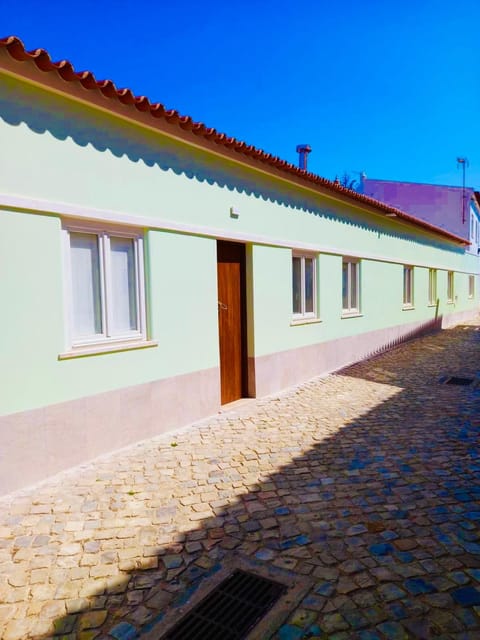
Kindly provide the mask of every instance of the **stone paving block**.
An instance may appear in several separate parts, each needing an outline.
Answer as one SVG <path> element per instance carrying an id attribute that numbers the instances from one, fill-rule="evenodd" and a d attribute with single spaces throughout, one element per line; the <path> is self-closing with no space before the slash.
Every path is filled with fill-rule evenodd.
<path id="1" fill-rule="evenodd" d="M 372 555 L 377 556 L 384 556 L 394 552 L 394 548 L 390 543 L 377 543 L 370 546 L 369 551 Z"/>
<path id="2" fill-rule="evenodd" d="M 480 590 L 472 586 L 468 586 L 457 589 L 451 592 L 452 598 L 460 605 L 465 607 L 476 606 L 480 605 Z"/>
<path id="3" fill-rule="evenodd" d="M 437 591 L 436 587 L 431 583 L 426 581 L 421 578 L 412 578 L 404 581 L 403 585 L 408 592 L 413 595 L 417 595 L 431 593 Z"/>
<path id="4" fill-rule="evenodd" d="M 138 636 L 137 630 L 134 626 L 126 622 L 122 622 L 109 630 L 108 634 L 116 640 L 135 640 Z"/>
<path id="5" fill-rule="evenodd" d="M 457 612 L 456 611 L 456 615 L 461 624 L 468 629 L 473 628 L 479 628 L 479 622 L 478 618 L 472 610 L 471 608 L 467 609 L 464 608 Z"/>
<path id="6" fill-rule="evenodd" d="M 321 596 L 309 595 L 302 602 L 302 606 L 307 609 L 310 609 L 317 612 L 322 610 L 326 602 L 326 598 Z"/>
<path id="7" fill-rule="evenodd" d="M 304 631 L 300 628 L 293 625 L 287 624 L 282 626 L 281 626 L 278 632 L 278 640 L 301 640 L 304 636 Z"/>
<path id="8" fill-rule="evenodd" d="M 376 625 L 388 619 L 389 618 L 388 611 L 385 607 L 377 605 L 363 609 L 362 613 L 369 621 L 371 625 Z"/>
<path id="9" fill-rule="evenodd" d="M 348 623 L 352 629 L 357 630 L 361 629 L 369 625 L 369 622 L 366 617 L 362 615 L 361 611 L 357 609 L 351 610 L 346 610 L 342 612 L 343 616 Z"/>
<path id="10" fill-rule="evenodd" d="M 407 619 L 402 621 L 402 623 L 405 628 L 409 633 L 410 637 L 417 638 L 420 640 L 431 640 L 431 638 L 436 636 L 432 634 L 432 626 L 428 620 L 417 618 L 412 619 Z"/>
<path id="11" fill-rule="evenodd" d="M 335 591 L 335 584 L 330 582 L 324 582 L 316 585 L 315 589 L 315 593 L 322 596 L 328 597 L 332 595 Z"/>
<path id="12" fill-rule="evenodd" d="M 320 621 L 320 626 L 323 631 L 328 634 L 335 631 L 344 630 L 349 628 L 349 624 L 341 614 L 337 613 L 325 614 Z"/>
<path id="13" fill-rule="evenodd" d="M 381 598 L 387 602 L 400 599 L 406 596 L 406 592 L 394 583 L 385 583 L 378 588 L 378 592 Z"/>
<path id="14" fill-rule="evenodd" d="M 360 561 L 354 559 L 350 559 L 340 563 L 339 568 L 343 573 L 349 574 L 353 574 L 361 572 L 366 568 Z"/>
<path id="15" fill-rule="evenodd" d="M 399 623 L 390 621 L 391 622 L 385 622 L 378 625 L 377 628 L 384 636 L 390 640 L 408 640 L 409 637 L 403 626 Z"/>
<path id="16" fill-rule="evenodd" d="M 381 640 L 381 636 L 377 632 L 368 630 L 363 630 L 358 633 L 358 636 L 359 640 Z"/>
<path id="17" fill-rule="evenodd" d="M 467 573 L 474 578 L 475 581 L 480 582 L 480 569 L 467 569 Z"/>
<path id="18" fill-rule="evenodd" d="M 469 581 L 470 583 L 470 577 L 463 572 L 459 571 L 455 571 L 457 572 L 449 572 L 446 577 L 454 582 L 459 585 L 463 585 L 468 583 Z"/>
<path id="19" fill-rule="evenodd" d="M 19 640 L 22 638 L 27 638 L 31 631 L 34 624 L 34 621 L 30 618 L 22 620 L 12 620 L 8 622 L 3 633 L 2 638 L 4 640 Z"/>
<path id="20" fill-rule="evenodd" d="M 293 615 L 289 619 L 289 623 L 297 626 L 303 629 L 315 622 L 317 614 L 310 610 L 302 609 L 297 609 Z"/>

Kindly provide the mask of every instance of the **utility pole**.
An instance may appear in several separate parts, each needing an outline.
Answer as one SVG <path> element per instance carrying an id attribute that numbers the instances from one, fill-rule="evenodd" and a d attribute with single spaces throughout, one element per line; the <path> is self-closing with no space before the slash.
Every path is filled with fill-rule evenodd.
<path id="1" fill-rule="evenodd" d="M 466 166 L 469 166 L 468 158 L 464 157 L 457 157 L 457 169 L 460 164 L 462 166 L 463 178 L 462 187 L 463 191 L 462 200 L 462 224 L 465 224 L 466 216 L 466 199 L 465 180 Z"/>

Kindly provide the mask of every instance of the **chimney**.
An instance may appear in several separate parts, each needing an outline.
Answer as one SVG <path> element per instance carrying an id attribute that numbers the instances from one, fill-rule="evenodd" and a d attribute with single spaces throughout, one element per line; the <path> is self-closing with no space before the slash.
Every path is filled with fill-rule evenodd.
<path id="1" fill-rule="evenodd" d="M 359 183 L 357 191 L 360 193 L 365 194 L 365 186 L 364 182 L 367 178 L 367 175 L 365 171 L 363 171 L 359 173 Z"/>
<path id="2" fill-rule="evenodd" d="M 296 150 L 299 155 L 299 168 L 302 170 L 307 170 L 307 162 L 308 154 L 312 151 L 311 147 L 307 144 L 301 144 L 296 146 Z"/>

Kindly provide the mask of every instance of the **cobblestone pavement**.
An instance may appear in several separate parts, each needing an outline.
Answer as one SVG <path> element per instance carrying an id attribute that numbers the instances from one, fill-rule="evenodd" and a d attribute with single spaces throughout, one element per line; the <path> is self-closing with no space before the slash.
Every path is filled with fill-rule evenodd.
<path id="1" fill-rule="evenodd" d="M 155 627 L 160 637 L 170 616 L 191 597 L 204 592 L 215 573 L 229 561 L 242 557 L 290 576 L 308 589 L 274 634 L 275 640 L 326 639 L 480 638 L 480 463 L 478 437 L 480 428 L 480 387 L 439 384 L 439 378 L 451 374 L 480 376 L 480 331 L 474 323 L 406 343 L 386 354 L 264 400 L 256 400 L 177 433 L 156 438 L 57 477 L 38 487 L 0 500 L 0 637 L 4 640 L 37 639 L 128 640 Z"/>

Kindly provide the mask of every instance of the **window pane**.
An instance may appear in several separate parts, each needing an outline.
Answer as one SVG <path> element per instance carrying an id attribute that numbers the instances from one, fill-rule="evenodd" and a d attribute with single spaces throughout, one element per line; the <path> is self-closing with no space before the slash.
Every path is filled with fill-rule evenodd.
<path id="1" fill-rule="evenodd" d="M 358 264 L 353 262 L 350 265 L 350 281 L 351 279 L 350 286 L 351 291 L 350 294 L 350 305 L 351 309 L 358 309 L 358 289 L 357 291 L 358 285 Z"/>
<path id="2" fill-rule="evenodd" d="M 116 334 L 123 333 L 138 329 L 137 314 L 137 300 L 135 258 L 134 239 L 110 237 L 111 260 L 112 308 L 111 316 L 112 322 L 111 333 Z"/>
<path id="3" fill-rule="evenodd" d="M 447 281 L 447 297 L 449 301 L 452 301 L 454 296 L 454 289 L 453 272 L 448 272 Z"/>
<path id="4" fill-rule="evenodd" d="M 404 267 L 404 285 L 403 304 L 411 304 L 411 267 Z"/>
<path id="5" fill-rule="evenodd" d="M 343 261 L 342 268 L 342 294 L 343 300 L 342 304 L 344 309 L 349 309 L 348 290 L 348 286 L 349 288 L 348 281 L 348 263 Z"/>
<path id="6" fill-rule="evenodd" d="M 98 242 L 98 238 L 96 234 L 76 233 L 70 233 L 73 308 L 73 333 L 74 337 L 102 334 L 100 279 L 100 266 Z"/>
<path id="7" fill-rule="evenodd" d="M 313 313 L 314 311 L 314 260 L 309 258 L 305 258 L 305 313 Z"/>
<path id="8" fill-rule="evenodd" d="M 297 257 L 292 257 L 292 282 L 293 304 L 293 313 L 298 314 L 302 313 L 301 294 L 301 258 Z"/>
<path id="9" fill-rule="evenodd" d="M 436 270 L 430 268 L 429 273 L 429 303 L 431 304 L 435 304 L 436 302 Z"/>

